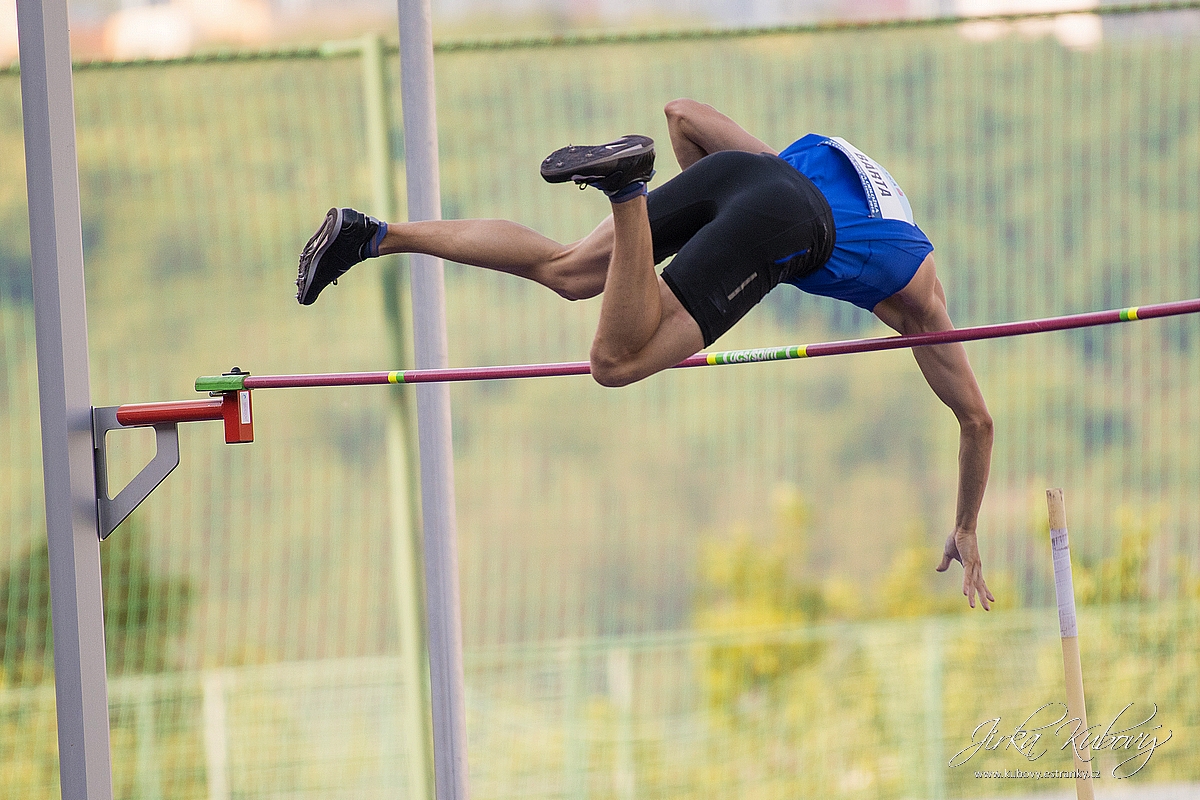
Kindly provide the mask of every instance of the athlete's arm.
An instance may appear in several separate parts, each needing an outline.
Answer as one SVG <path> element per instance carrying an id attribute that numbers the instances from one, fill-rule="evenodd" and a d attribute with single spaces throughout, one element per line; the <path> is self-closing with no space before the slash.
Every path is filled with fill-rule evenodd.
<path id="1" fill-rule="evenodd" d="M 955 531 L 947 538 L 938 571 L 945 571 L 952 560 L 959 560 L 964 568 L 963 591 L 974 608 L 976 595 L 986 611 L 994 599 L 984 580 L 976 535 L 978 517 L 989 473 L 993 438 L 993 422 L 961 343 L 912 348 L 918 364 L 933 392 L 955 413 L 960 425 L 959 472 Z M 953 325 L 947 312 L 945 294 L 929 257 L 905 289 L 878 304 L 873 311 L 881 320 L 902 334 L 909 334 L 953 329 Z"/>
<path id="2" fill-rule="evenodd" d="M 687 168 L 705 156 L 718 151 L 731 150 L 777 155 L 777 152 L 710 105 L 686 98 L 670 101 L 664 108 L 671 142 L 677 160 L 682 170 Z"/>

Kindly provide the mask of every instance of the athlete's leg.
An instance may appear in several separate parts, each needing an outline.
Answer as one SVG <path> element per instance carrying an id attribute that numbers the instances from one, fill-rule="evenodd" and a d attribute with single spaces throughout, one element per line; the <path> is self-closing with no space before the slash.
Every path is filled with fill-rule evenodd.
<path id="1" fill-rule="evenodd" d="M 697 324 L 656 274 L 646 196 L 613 204 L 613 215 L 605 219 L 588 237 L 569 245 L 561 245 L 524 226 L 503 220 L 460 220 L 390 224 L 379 249 L 380 253 L 419 252 L 535 280 L 570 298 L 591 297 L 604 292 L 600 318 L 592 349 L 593 377 L 603 385 L 622 386 L 674 365 L 703 347 L 703 337 Z"/>
<path id="2" fill-rule="evenodd" d="M 447 220 L 390 224 L 379 248 L 380 254 L 401 253 L 424 253 L 456 262 L 503 272 L 535 281 L 572 300 L 592 297 L 603 291 L 613 243 L 613 219 L 607 218 L 587 237 L 571 244 L 563 245 L 517 223 L 504 220 Z"/>
<path id="3" fill-rule="evenodd" d="M 585 238 L 565 246 L 517 223 L 503 220 L 452 220 L 389 224 L 349 208 L 333 208 L 305 246 L 299 259 L 297 300 L 305 306 L 314 303 L 321 291 L 363 260 L 388 253 L 423 253 L 515 275 L 543 284 L 568 299 L 583 299 L 602 293 L 612 251 L 613 224 L 608 218 Z M 541 165 L 541 176 L 551 183 L 573 181 L 598 187 L 612 195 L 637 186 L 645 193 L 645 183 L 653 174 L 654 146 L 648 137 L 632 135 L 601 146 L 569 146 L 553 153 Z"/>
<path id="4" fill-rule="evenodd" d="M 613 205 L 613 243 L 599 322 L 591 350 L 592 376 L 604 386 L 624 386 L 672 366 L 701 349 L 704 343 L 699 326 L 655 272 L 652 241 L 646 198 L 642 196 Z"/>
<path id="5" fill-rule="evenodd" d="M 326 286 L 336 282 L 347 270 L 369 258 L 388 253 L 424 253 L 516 275 L 538 282 L 571 300 L 592 297 L 603 291 L 612 243 L 612 219 L 605 220 L 590 235 L 573 244 L 562 245 L 516 223 L 500 220 L 454 220 L 388 224 L 350 208 L 333 208 L 300 253 L 296 298 L 303 305 L 311 305 Z"/>
<path id="6" fill-rule="evenodd" d="M 722 335 L 792 271 L 823 263 L 832 247 L 833 216 L 819 190 L 783 161 L 765 155 L 730 152 L 716 154 L 678 176 L 647 199 L 639 197 L 613 206 L 614 246 L 591 358 L 595 380 L 606 385 L 625 385 L 678 363 Z M 654 274 L 655 249 L 660 260 L 668 251 L 676 254 L 661 279 Z M 647 209 L 654 208 L 652 228 Z"/>

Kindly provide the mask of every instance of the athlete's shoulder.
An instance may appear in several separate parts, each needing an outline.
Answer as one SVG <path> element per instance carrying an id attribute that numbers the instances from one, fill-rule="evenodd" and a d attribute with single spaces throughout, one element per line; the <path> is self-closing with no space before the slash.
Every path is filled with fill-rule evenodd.
<path id="1" fill-rule="evenodd" d="M 822 134 L 814 133 L 808 133 L 791 144 L 780 153 L 781 157 L 787 154 L 798 153 L 828 141 L 829 137 Z"/>

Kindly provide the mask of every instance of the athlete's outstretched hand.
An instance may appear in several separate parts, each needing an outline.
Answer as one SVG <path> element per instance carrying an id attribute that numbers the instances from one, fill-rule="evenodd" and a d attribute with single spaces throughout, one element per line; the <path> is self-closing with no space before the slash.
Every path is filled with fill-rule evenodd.
<path id="1" fill-rule="evenodd" d="M 995 602 L 995 598 L 987 587 L 983 576 L 981 561 L 978 550 L 975 532 L 957 528 L 947 538 L 942 559 L 936 571 L 943 572 L 947 570 L 952 560 L 959 561 L 964 567 L 963 594 L 968 597 L 971 609 L 975 607 L 977 594 L 985 611 L 990 611 L 990 603 Z"/>

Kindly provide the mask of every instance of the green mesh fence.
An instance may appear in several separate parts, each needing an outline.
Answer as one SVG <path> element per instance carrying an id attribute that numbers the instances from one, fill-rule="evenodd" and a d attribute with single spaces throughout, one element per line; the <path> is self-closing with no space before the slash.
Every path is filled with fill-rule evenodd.
<path id="1" fill-rule="evenodd" d="M 1065 486 L 1072 535 L 1085 677 L 1093 722 L 1154 704 L 1173 737 L 1135 777 L 1117 784 L 1114 752 L 1099 755 L 1102 788 L 1200 783 L 1200 704 L 1191 688 L 1200 654 L 1200 321 L 1185 318 L 971 345 L 968 351 L 996 421 L 995 462 L 979 528 L 986 574 L 1000 602 L 990 615 L 966 612 L 957 577 L 931 573 L 952 522 L 958 430 L 905 353 L 669 373 L 616 392 L 579 377 L 452 388 L 472 781 L 475 797 L 634 798 L 971 797 L 1070 789 L 1070 783 L 976 780 L 975 770 L 1070 768 L 1070 754 L 1054 747 L 1035 765 L 1004 749 L 948 769 L 979 723 L 999 715 L 1007 727 L 1063 695 L 1043 489 Z M 602 196 L 542 184 L 535 165 L 557 146 L 639 130 L 667 142 L 662 105 L 678 95 L 711 102 L 777 148 L 811 130 L 844 136 L 885 164 L 910 195 L 918 221 L 931 238 L 956 323 L 975 324 L 1200 296 L 1200 56 L 1188 31 L 1196 12 L 1103 17 L 1103 40 L 1075 50 L 1018 19 L 988 34 L 948 25 L 440 48 L 437 61 L 444 215 L 510 217 L 566 241 L 585 235 L 606 211 Z M 115 782 L 120 798 L 404 797 L 414 768 L 412 688 L 399 631 L 410 578 L 396 566 L 407 528 L 398 509 L 390 395 L 380 389 L 257 392 L 255 445 L 227 448 L 212 424 L 182 427 L 183 465 L 103 547 Z M 294 257 L 330 204 L 373 205 L 362 58 L 346 50 L 77 70 L 75 84 L 94 404 L 189 398 L 194 377 L 238 366 L 260 373 L 399 368 L 388 321 L 389 272 L 365 265 L 303 310 L 293 300 Z M 0 794 L 56 798 L 57 766 L 19 81 L 0 74 L 0 375 Z M 589 345 L 599 301 L 572 303 L 508 277 L 446 266 L 452 365 L 582 359 Z M 782 287 L 719 343 L 725 349 L 883 333 L 870 315 Z M 153 449 L 150 436 L 112 436 L 115 475 L 131 476 Z M 391 187 L 403 187 L 403 142 L 393 81 Z M 677 171 L 664 153 L 658 181 Z"/>

